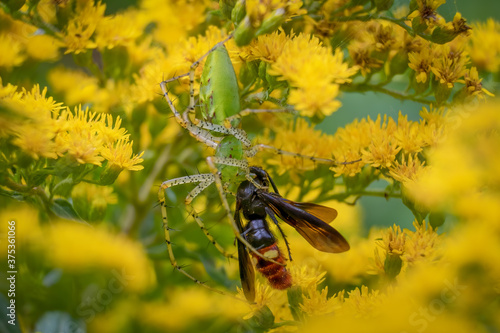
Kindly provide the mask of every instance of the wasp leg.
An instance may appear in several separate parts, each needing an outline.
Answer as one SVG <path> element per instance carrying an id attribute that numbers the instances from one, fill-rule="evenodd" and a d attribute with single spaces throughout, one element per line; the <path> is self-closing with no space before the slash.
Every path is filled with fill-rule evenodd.
<path id="1" fill-rule="evenodd" d="M 249 173 L 248 162 L 245 160 L 240 160 L 228 158 L 223 158 L 215 157 L 209 156 L 211 157 L 207 157 L 207 163 L 215 178 L 215 183 L 218 190 L 221 201 L 225 210 L 234 232 L 237 239 L 246 246 L 248 250 L 254 253 L 261 258 L 265 260 L 276 264 L 281 266 L 285 266 L 285 264 L 276 261 L 270 258 L 266 257 L 255 249 L 240 233 L 238 226 L 235 221 L 233 216 L 223 189 L 223 185 L 221 180 L 220 173 L 217 168 L 215 164 L 220 164 L 239 167 L 246 170 L 247 175 Z"/>
<path id="2" fill-rule="evenodd" d="M 266 210 L 267 216 L 268 214 L 277 227 L 281 234 L 284 240 L 289 256 L 289 260 L 292 261 L 292 259 L 290 247 L 287 239 L 286 236 L 280 226 L 278 221 L 277 220 L 273 211 L 269 207 L 265 207 L 265 212 Z"/>

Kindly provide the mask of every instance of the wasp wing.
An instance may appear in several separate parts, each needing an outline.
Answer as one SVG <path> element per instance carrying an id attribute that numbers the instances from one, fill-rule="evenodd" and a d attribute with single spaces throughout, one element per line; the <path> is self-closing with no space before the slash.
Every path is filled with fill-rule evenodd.
<path id="1" fill-rule="evenodd" d="M 245 245 L 241 241 L 237 240 L 238 250 L 238 257 L 240 277 L 243 291 L 245 296 L 248 301 L 253 302 L 255 299 L 255 274 L 252 261 L 248 252 Z M 234 218 L 239 230 L 241 236 L 243 232 L 243 227 L 241 223 L 239 202 L 237 205 Z"/>
<path id="2" fill-rule="evenodd" d="M 339 232 L 319 218 L 323 214 L 311 214 L 311 207 L 319 205 L 298 203 L 283 198 L 277 194 L 264 191 L 258 191 L 259 197 L 284 221 L 293 227 L 314 247 L 319 250 L 324 252 L 335 253 L 343 252 L 349 250 L 350 246 L 343 236 Z"/>
<path id="3" fill-rule="evenodd" d="M 290 200 L 282 198 L 287 202 L 292 205 L 300 209 L 305 211 L 310 214 L 327 223 L 331 223 L 337 216 L 338 214 L 336 210 L 332 208 L 312 203 L 308 203 L 294 202 Z"/>

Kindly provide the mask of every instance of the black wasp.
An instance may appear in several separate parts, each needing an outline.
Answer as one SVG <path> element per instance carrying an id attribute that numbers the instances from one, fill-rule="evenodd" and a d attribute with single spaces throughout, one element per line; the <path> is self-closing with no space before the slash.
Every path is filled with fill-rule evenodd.
<path id="1" fill-rule="evenodd" d="M 259 272 L 267 278 L 271 286 L 276 289 L 286 289 L 292 285 L 291 274 L 286 270 L 285 263 L 286 259 L 278 247 L 276 239 L 269 228 L 267 219 L 268 215 L 278 228 L 284 239 L 291 260 L 290 250 L 284 234 L 279 225 L 275 215 L 294 228 L 315 248 L 323 252 L 338 253 L 349 250 L 349 244 L 341 234 L 328 224 L 336 218 L 337 211 L 331 208 L 311 203 L 300 203 L 291 201 L 280 196 L 276 186 L 266 171 L 257 167 L 250 167 L 250 174 L 255 177 L 252 182 L 247 180 L 241 183 L 237 190 L 236 203 L 236 209 L 234 218 L 241 234 L 259 253 L 275 262 L 265 260 L 251 252 Z M 242 242 L 238 241 L 238 252 L 240 275 L 243 291 L 248 301 L 255 301 L 255 275 L 252 262 L 246 247 Z M 243 226 L 241 219 L 241 212 L 248 223 Z M 275 193 L 269 191 L 269 185 L 271 185 Z"/>

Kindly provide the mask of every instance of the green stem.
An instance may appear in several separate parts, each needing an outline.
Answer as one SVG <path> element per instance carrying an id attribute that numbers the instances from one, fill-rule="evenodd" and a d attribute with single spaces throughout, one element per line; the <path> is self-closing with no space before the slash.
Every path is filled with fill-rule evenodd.
<path id="1" fill-rule="evenodd" d="M 34 195 L 38 197 L 41 201 L 45 209 L 50 216 L 54 215 L 50 209 L 50 201 L 46 193 L 42 188 L 37 186 L 35 187 L 30 187 L 25 185 L 19 184 L 7 178 L 3 178 L 3 185 L 14 191 L 22 193 L 28 195 Z"/>
<path id="2" fill-rule="evenodd" d="M 373 20 L 383 20 L 388 21 L 397 25 L 406 30 L 410 36 L 414 37 L 417 35 L 427 40 L 430 40 L 430 36 L 426 34 L 422 33 L 416 33 L 412 27 L 408 26 L 405 22 L 406 18 L 397 19 L 392 17 L 381 15 L 372 14 L 368 15 L 363 15 L 335 17 L 331 17 L 332 20 L 342 22 L 356 21 L 360 21 L 365 22 Z"/>
<path id="3" fill-rule="evenodd" d="M 352 191 L 344 193 L 339 193 L 329 196 L 323 200 L 334 200 L 345 201 L 345 199 L 352 196 L 356 197 L 353 204 L 360 198 L 363 196 L 375 197 L 379 197 L 387 199 L 392 198 L 402 198 L 401 192 L 389 192 L 385 190 L 379 189 L 381 190 L 368 190 Z"/>
<path id="4" fill-rule="evenodd" d="M 361 84 L 343 85 L 341 86 L 341 90 L 347 92 L 366 92 L 371 91 L 386 94 L 398 100 L 405 101 L 409 100 L 427 105 L 430 105 L 436 102 L 434 102 L 423 98 L 416 97 L 411 95 L 408 95 L 388 89 L 378 85 L 373 85 L 366 83 L 359 83 Z"/>
<path id="5" fill-rule="evenodd" d="M 34 14 L 30 16 L 30 12 L 17 11 L 13 12 L 9 11 L 10 15 L 15 19 L 34 26 L 42 30 L 47 34 L 59 40 L 62 40 L 59 29 L 52 25 L 44 21 L 43 20 L 38 13 L 34 10 Z M 2 4 L 1 8 L 4 10 L 6 6 Z"/>
<path id="6" fill-rule="evenodd" d="M 385 190 L 365 190 L 357 193 L 356 194 L 356 195 L 363 196 L 367 196 L 388 198 L 402 198 L 402 196 L 400 192 L 391 193 Z"/>

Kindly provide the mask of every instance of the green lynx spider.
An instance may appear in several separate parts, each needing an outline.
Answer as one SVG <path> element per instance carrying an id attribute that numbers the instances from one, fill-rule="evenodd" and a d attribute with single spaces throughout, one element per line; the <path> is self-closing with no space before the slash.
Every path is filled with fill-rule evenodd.
<path id="1" fill-rule="evenodd" d="M 253 248 L 239 232 L 238 227 L 235 222 L 225 194 L 230 184 L 238 184 L 247 179 L 253 182 L 253 178 L 249 171 L 249 166 L 246 158 L 251 157 L 261 150 L 271 150 L 278 154 L 293 156 L 327 164 L 337 164 L 334 160 L 306 156 L 262 144 L 252 145 L 246 134 L 242 129 L 236 128 L 241 117 L 252 112 L 282 112 L 286 110 L 240 109 L 240 103 L 237 79 L 230 59 L 224 44 L 231 36 L 218 43 L 199 59 L 190 66 L 190 71 L 161 82 L 160 86 L 164 96 L 172 111 L 177 122 L 193 137 L 203 144 L 215 149 L 215 155 L 207 157 L 206 161 L 209 167 L 210 173 L 191 175 L 164 181 L 159 188 L 158 199 L 160 204 L 169 258 L 173 267 L 196 283 L 223 295 L 223 292 L 210 287 L 194 277 L 186 271 L 177 263 L 172 246 L 165 199 L 165 192 L 167 188 L 183 184 L 198 183 L 185 199 L 185 204 L 191 208 L 191 215 L 205 235 L 221 254 L 229 258 L 235 258 L 223 249 L 209 232 L 191 205 L 192 200 L 212 183 L 216 185 L 220 198 L 236 237 L 251 251 L 262 258 L 277 264 L 284 265 L 265 257 Z M 182 115 L 178 112 L 168 94 L 167 83 L 174 81 L 189 76 L 190 92 L 189 106 Z M 201 78 L 200 91 L 199 96 L 203 120 L 195 118 L 191 120 L 190 114 L 195 114 L 195 100 L 194 91 L 195 69 L 205 57 L 207 58 Z"/>

